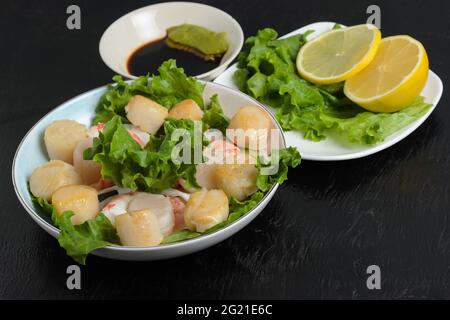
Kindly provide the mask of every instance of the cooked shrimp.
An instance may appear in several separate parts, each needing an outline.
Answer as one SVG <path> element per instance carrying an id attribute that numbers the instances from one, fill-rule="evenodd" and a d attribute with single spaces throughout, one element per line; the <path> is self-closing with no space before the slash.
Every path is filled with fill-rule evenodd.
<path id="1" fill-rule="evenodd" d="M 164 190 L 160 193 L 166 196 L 173 197 L 178 197 L 184 200 L 184 201 L 188 201 L 189 200 L 190 194 L 173 188 L 169 188 L 169 189 Z"/>
<path id="2" fill-rule="evenodd" d="M 140 192 L 136 192 L 132 197 L 130 202 L 128 206 L 128 211 L 135 211 L 139 210 L 150 209 L 158 218 L 163 235 L 167 236 L 172 232 L 175 222 L 174 211 L 171 203 L 168 197 L 159 194 L 155 194 Z"/>
<path id="3" fill-rule="evenodd" d="M 130 135 L 135 141 L 139 143 L 142 148 L 147 144 L 150 139 L 150 135 L 146 132 L 141 130 L 137 127 L 133 125 L 129 124 L 125 124 L 124 126 L 127 130 Z"/>
<path id="4" fill-rule="evenodd" d="M 111 198 L 103 207 L 100 211 L 105 214 L 112 224 L 115 225 L 115 217 L 116 217 L 127 212 L 128 206 L 129 203 L 132 197 L 133 193 L 129 193 L 125 194 L 120 194 Z"/>
<path id="5" fill-rule="evenodd" d="M 221 164 L 229 161 L 235 156 L 240 153 L 240 148 L 225 139 L 216 139 L 211 142 L 203 151 L 203 155 L 206 159 L 208 164 L 217 163 Z"/>
<path id="6" fill-rule="evenodd" d="M 176 231 L 181 230 L 185 228 L 184 216 L 184 212 L 186 205 L 179 197 L 169 197 L 169 199 L 171 203 L 173 209 L 175 222 L 174 225 L 174 231 Z"/>
<path id="7" fill-rule="evenodd" d="M 190 199 L 190 194 L 176 189 L 171 188 L 165 190 L 161 192 L 163 195 L 168 196 L 171 203 L 173 209 L 175 222 L 174 223 L 174 231 L 181 230 L 185 228 L 184 217 L 184 211 L 186 202 Z"/>
<path id="8" fill-rule="evenodd" d="M 99 181 L 93 184 L 91 184 L 91 188 L 92 187 L 98 190 L 98 191 L 102 191 L 108 188 L 110 188 L 114 186 L 114 184 L 111 180 L 102 178 Z"/>
<path id="9" fill-rule="evenodd" d="M 141 130 L 136 126 L 131 124 L 126 124 L 122 125 L 124 126 L 133 139 L 137 142 L 143 147 L 147 144 L 150 138 L 149 134 L 145 131 Z M 88 130 L 88 133 L 89 137 L 94 138 L 99 136 L 99 132 L 103 130 L 105 125 L 102 123 L 98 123 L 98 124 L 92 127 Z"/>
<path id="10" fill-rule="evenodd" d="M 100 122 L 95 125 L 89 128 L 88 132 L 88 136 L 94 138 L 99 136 L 99 132 L 101 132 L 104 128 L 105 127 L 104 123 L 103 123 Z"/>

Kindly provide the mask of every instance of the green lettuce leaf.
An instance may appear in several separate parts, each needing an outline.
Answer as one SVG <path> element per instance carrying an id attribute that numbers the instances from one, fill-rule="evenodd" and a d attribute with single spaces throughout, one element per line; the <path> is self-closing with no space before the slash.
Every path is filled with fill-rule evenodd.
<path id="1" fill-rule="evenodd" d="M 56 221 L 57 217 L 55 209 L 52 204 L 50 204 L 45 198 L 37 197 L 36 197 L 29 191 L 33 204 L 34 203 L 41 208 L 42 208 L 43 211 L 50 216 L 53 224 L 56 224 Z"/>
<path id="2" fill-rule="evenodd" d="M 102 96 L 96 109 L 96 114 L 93 123 L 95 124 L 100 122 L 104 123 L 110 120 L 115 116 L 120 116 L 123 122 L 127 122 L 125 108 L 132 96 L 137 95 L 141 95 L 149 98 L 169 109 L 175 104 L 186 99 L 193 99 L 202 108 L 204 107 L 203 96 L 204 85 L 194 78 L 186 76 L 183 69 L 176 66 L 175 60 L 168 60 L 161 65 L 158 69 L 158 75 L 148 76 L 142 76 L 130 82 L 124 81 L 121 76 L 117 75 L 113 77 L 114 84 L 109 85 L 106 93 Z"/>
<path id="3" fill-rule="evenodd" d="M 229 118 L 225 115 L 221 106 L 219 102 L 218 95 L 214 94 L 210 99 L 209 105 L 205 107 L 204 114 L 202 118 L 203 123 L 209 128 L 214 128 L 219 130 L 224 133 L 229 124 Z"/>
<path id="4" fill-rule="evenodd" d="M 107 217 L 102 212 L 93 219 L 85 222 L 79 225 L 73 225 L 70 219 L 73 214 L 71 211 L 65 211 L 57 219 L 57 226 L 60 230 L 60 234 L 58 238 L 58 242 L 74 260 L 80 264 L 85 264 L 87 255 L 96 249 L 111 245 L 120 245 L 120 241 L 114 228 Z"/>
<path id="5" fill-rule="evenodd" d="M 152 97 L 151 89 L 148 87 L 149 76 L 141 76 L 129 83 L 124 80 L 118 74 L 113 77 L 114 84 L 109 85 L 106 93 L 101 97 L 96 109 L 96 113 L 93 122 L 95 124 L 100 122 L 104 123 L 110 120 L 113 116 L 117 115 L 127 122 L 126 118 L 125 107 L 128 103 L 131 97 L 135 95 L 140 95 L 148 97 Z"/>
<path id="6" fill-rule="evenodd" d="M 179 231 L 171 234 L 165 237 L 161 243 L 162 244 L 166 244 L 173 243 L 190 239 L 197 237 L 201 235 L 201 233 L 195 232 L 188 230 L 181 230 Z"/>
<path id="7" fill-rule="evenodd" d="M 321 116 L 322 121 L 330 128 L 334 128 L 340 133 L 346 136 L 351 143 L 368 144 L 374 144 L 382 141 L 395 132 L 419 119 L 428 112 L 432 105 L 425 102 L 423 97 L 417 97 L 413 103 L 406 108 L 394 113 L 374 113 L 366 111 L 360 112 L 353 117 L 349 118 L 340 118 L 333 115 L 324 113 Z"/>
<path id="8" fill-rule="evenodd" d="M 395 113 L 375 113 L 365 110 L 351 102 L 343 93 L 343 83 L 328 85 L 314 85 L 306 81 L 299 76 L 295 66 L 295 62 L 298 51 L 306 42 L 307 33 L 277 40 L 278 35 L 274 29 L 261 29 L 256 36 L 247 38 L 243 49 L 239 56 L 238 69 L 233 76 L 235 84 L 244 92 L 264 103 L 278 109 L 275 116 L 284 130 L 297 130 L 303 132 L 305 138 L 315 141 L 326 139 L 328 134 L 333 131 L 337 133 L 350 143 L 363 144 L 375 144 L 419 118 L 429 110 L 430 106 L 420 97 L 408 107 Z M 341 27 L 337 24 L 335 28 Z"/>
<path id="9" fill-rule="evenodd" d="M 34 203 L 42 208 L 44 212 L 50 215 L 53 223 L 60 231 L 58 241 L 61 247 L 65 249 L 67 254 L 71 257 L 78 263 L 84 265 L 86 262 L 87 255 L 96 249 L 102 248 L 111 245 L 120 245 L 120 241 L 113 226 L 105 215 L 101 213 L 94 218 L 79 225 L 73 225 L 70 220 L 74 213 L 71 211 L 65 211 L 59 217 L 56 213 L 56 210 L 53 205 L 49 203 L 46 199 L 35 197 L 30 193 Z"/>
<path id="10" fill-rule="evenodd" d="M 276 183 L 282 184 L 283 182 L 287 180 L 287 176 L 289 167 L 294 168 L 298 166 L 301 161 L 301 157 L 298 151 L 295 147 L 289 147 L 278 151 L 278 167 L 275 173 L 271 175 L 263 174 L 263 168 L 268 168 L 272 166 L 272 161 L 265 161 L 260 157 L 256 166 L 259 171 L 256 184 L 260 191 L 266 192 Z M 272 152 L 272 156 L 276 154 L 276 152 Z"/>
<path id="11" fill-rule="evenodd" d="M 106 123 L 104 129 L 94 141 L 93 147 L 84 151 L 84 158 L 94 160 L 102 165 L 101 173 L 104 178 L 108 178 L 121 187 L 156 193 L 173 186 L 179 178 L 183 179 L 188 187 L 199 187 L 195 177 L 196 172 L 194 155 L 196 148 L 201 149 L 203 145 L 203 137 L 200 132 L 195 139 L 196 131 L 194 122 L 188 119 L 178 120 L 169 118 L 165 121 L 162 130 L 156 135 L 152 137 L 144 149 L 132 138 L 122 124 L 122 120 L 119 116 L 115 116 Z M 189 161 L 174 162 L 171 155 L 182 141 L 187 145 L 186 150 L 190 150 L 190 156 Z M 186 139 L 181 136 L 175 140 L 172 134 L 177 129 L 190 135 L 190 139 Z M 181 148 L 177 154 L 188 157 L 189 155 L 184 155 Z M 202 143 L 197 147 L 195 143 Z"/>
<path id="12" fill-rule="evenodd" d="M 203 96 L 204 84 L 192 77 L 187 76 L 182 68 L 177 68 L 175 60 L 172 59 L 164 62 L 158 69 L 159 75 L 154 75 L 149 83 L 151 91 L 151 98 L 165 107 L 170 108 L 175 104 L 186 99 L 192 99 L 203 109 L 204 105 Z"/>

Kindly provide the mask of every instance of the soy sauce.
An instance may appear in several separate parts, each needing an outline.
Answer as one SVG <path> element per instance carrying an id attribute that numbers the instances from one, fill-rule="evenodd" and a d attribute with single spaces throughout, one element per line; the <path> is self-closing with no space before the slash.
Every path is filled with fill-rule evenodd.
<path id="1" fill-rule="evenodd" d="M 165 42 L 167 38 L 163 38 L 145 44 L 134 51 L 128 59 L 127 64 L 128 73 L 137 76 L 156 73 L 159 66 L 165 61 L 169 59 L 175 59 L 178 67 L 182 67 L 187 75 L 194 76 L 207 72 L 217 67 L 220 61 L 206 61 L 192 53 L 179 50 L 168 47 Z"/>

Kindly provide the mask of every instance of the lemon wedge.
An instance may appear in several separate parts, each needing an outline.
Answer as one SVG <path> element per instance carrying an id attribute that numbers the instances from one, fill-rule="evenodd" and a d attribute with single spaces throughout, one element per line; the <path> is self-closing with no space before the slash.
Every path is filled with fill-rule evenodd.
<path id="1" fill-rule="evenodd" d="M 351 77 L 359 72 L 367 66 L 375 56 L 381 39 L 381 33 L 375 26 L 368 24 L 364 24 L 341 29 L 337 29 L 329 31 L 306 43 L 301 49 L 298 54 L 296 63 L 299 74 L 305 79 L 313 83 L 320 84 L 327 84 L 341 82 Z"/>
<path id="2" fill-rule="evenodd" d="M 428 78 L 428 59 L 425 49 L 421 43 L 409 36 L 403 35 L 384 38 L 381 42 L 377 54 L 369 66 L 356 75 L 347 80 L 344 86 L 344 93 L 351 100 L 362 107 L 368 110 L 378 112 L 392 112 L 397 111 L 409 105 L 421 92 Z"/>

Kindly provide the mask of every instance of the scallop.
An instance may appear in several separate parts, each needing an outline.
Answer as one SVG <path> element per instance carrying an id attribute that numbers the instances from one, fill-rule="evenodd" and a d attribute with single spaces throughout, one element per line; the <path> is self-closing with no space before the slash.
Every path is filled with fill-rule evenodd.
<path id="1" fill-rule="evenodd" d="M 213 189 L 217 187 L 215 179 L 215 171 L 218 164 L 228 163 L 229 161 L 233 162 L 236 155 L 240 154 L 240 149 L 229 141 L 222 139 L 218 139 L 211 142 L 203 151 L 203 155 L 207 160 L 207 162 L 197 164 L 196 169 L 196 179 L 198 184 L 203 188 L 209 189 Z"/>
<path id="2" fill-rule="evenodd" d="M 55 160 L 61 160 L 67 163 L 73 164 L 73 153 L 78 143 L 88 137 L 88 130 L 84 125 L 72 120 L 58 120 L 49 125 L 44 132 L 44 142 L 50 159 Z"/>
<path id="3" fill-rule="evenodd" d="M 127 114 L 127 118 L 132 124 L 136 126 L 140 129 L 150 134 L 155 134 L 163 124 L 168 115 L 168 110 L 164 107 L 150 99 L 139 95 L 136 95 L 131 98 L 128 104 L 125 108 Z"/>
<path id="4" fill-rule="evenodd" d="M 173 230 L 175 222 L 174 213 L 172 205 L 169 198 L 163 195 L 140 192 L 134 195 L 128 205 L 128 211 L 135 211 L 149 209 L 155 214 L 158 219 L 163 235 L 169 235 Z"/>
<path id="5" fill-rule="evenodd" d="M 234 197 L 240 201 L 244 200 L 258 190 L 256 183 L 257 177 L 259 173 L 257 168 L 255 166 L 256 160 L 246 153 L 242 153 L 235 158 L 235 163 L 229 163 L 221 165 L 217 165 L 215 171 L 215 179 L 216 187 L 221 189 L 230 197 Z"/>
<path id="6" fill-rule="evenodd" d="M 77 184 L 82 184 L 82 179 L 73 166 L 60 160 L 52 160 L 40 166 L 33 171 L 29 181 L 30 189 L 31 193 L 36 197 L 40 197 L 50 201 L 53 193 L 59 188 L 66 185 Z"/>
<path id="7" fill-rule="evenodd" d="M 266 111 L 259 107 L 250 105 L 241 107 L 237 113 L 233 117 L 230 121 L 228 128 L 234 130 L 227 130 L 227 137 L 237 145 L 243 148 L 247 148 L 253 150 L 267 149 L 271 131 L 274 127 L 273 121 Z"/>
<path id="8" fill-rule="evenodd" d="M 52 196 L 52 204 L 56 210 L 57 214 L 60 215 L 64 212 L 70 210 L 75 214 L 71 218 L 72 224 L 76 225 L 84 223 L 85 221 L 93 219 L 99 212 L 99 203 L 97 190 L 91 187 L 83 185 L 68 185 L 60 188 L 55 191 Z"/>
<path id="9" fill-rule="evenodd" d="M 190 119 L 194 121 L 199 121 L 201 120 L 203 116 L 203 112 L 196 102 L 194 100 L 190 99 L 186 99 L 174 105 L 171 109 L 168 116 L 177 119 Z"/>
<path id="10" fill-rule="evenodd" d="M 161 243 L 163 237 L 157 216 L 149 209 L 144 209 L 146 210 L 133 211 L 120 215 L 116 217 L 116 229 L 122 245 L 127 246 L 155 246 Z"/>
<path id="11" fill-rule="evenodd" d="M 73 164 L 75 168 L 80 175 L 82 179 L 84 184 L 90 185 L 99 182 L 101 178 L 101 165 L 93 160 L 83 160 L 83 154 L 85 150 L 93 146 L 93 138 L 89 137 L 79 142 L 74 150 L 73 155 Z"/>
<path id="12" fill-rule="evenodd" d="M 224 221 L 228 218 L 229 211 L 227 195 L 221 190 L 213 189 L 215 190 L 203 190 L 193 193 L 186 204 L 184 211 L 184 220 L 187 228 L 193 231 L 202 232 Z"/>
<path id="13" fill-rule="evenodd" d="M 215 172 L 217 165 L 213 164 L 201 163 L 196 165 L 196 180 L 199 185 L 203 188 L 208 189 L 212 189 L 216 187 L 215 176 Z"/>

